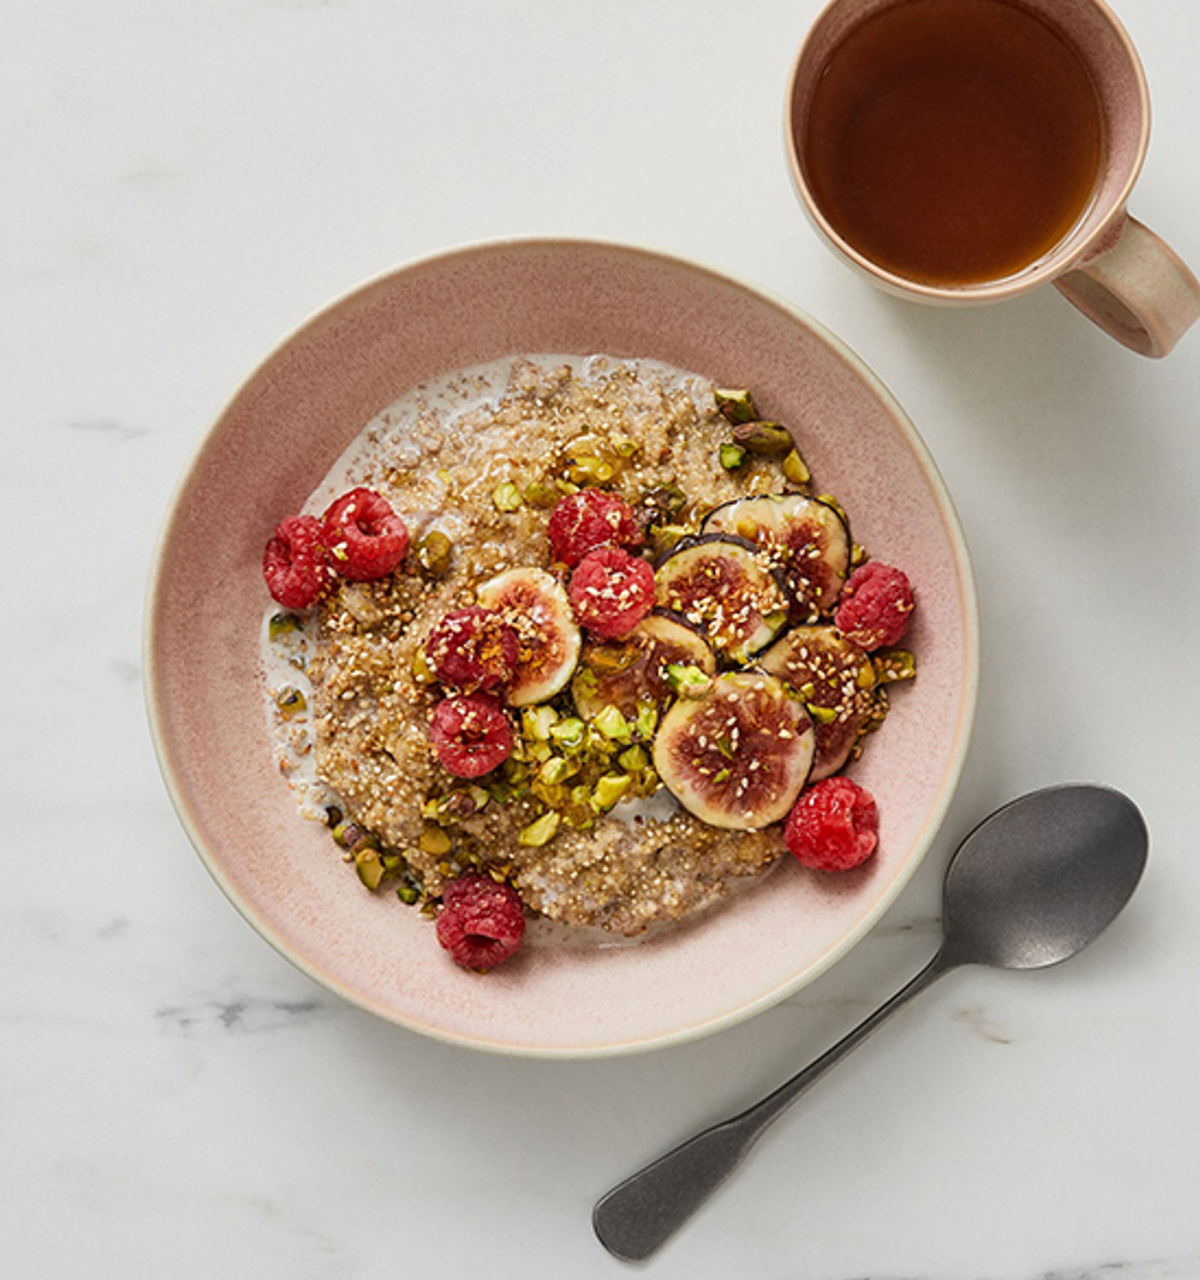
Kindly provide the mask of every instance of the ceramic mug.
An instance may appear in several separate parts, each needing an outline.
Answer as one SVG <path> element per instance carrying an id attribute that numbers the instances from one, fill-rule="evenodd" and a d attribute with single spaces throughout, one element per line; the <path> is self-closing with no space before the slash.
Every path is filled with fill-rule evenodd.
<path id="1" fill-rule="evenodd" d="M 965 304 L 1006 300 L 1050 281 L 1085 315 L 1124 345 L 1146 356 L 1163 357 L 1200 315 L 1200 282 L 1168 245 L 1126 211 L 1146 153 L 1151 122 L 1145 74 L 1131 39 L 1102 0 L 831 0 L 814 24 L 794 61 L 788 87 L 785 125 L 791 174 L 808 215 L 833 249 L 874 283 L 903 297 L 932 303 Z M 937 173 L 948 215 L 956 215 L 969 196 L 984 207 L 966 211 L 975 219 L 1020 201 L 1007 176 L 983 197 L 990 171 L 950 166 L 994 130 L 1024 116 L 1054 68 L 1036 63 L 1042 55 L 1072 63 L 1063 70 L 1089 86 L 1087 110 L 1096 125 L 1072 113 L 1070 100 L 1049 98 L 1023 123 L 1035 136 L 1007 140 L 995 155 L 1011 166 L 1011 180 L 1037 182 L 1036 172 L 1020 168 L 1029 156 L 1040 155 L 1045 181 L 1086 164 L 1077 206 L 1057 236 L 1025 262 L 958 278 L 889 258 L 848 224 L 830 190 L 853 192 L 868 220 L 884 217 L 872 203 L 890 180 L 912 184 Z M 966 65 L 966 34 L 948 29 L 965 16 L 982 24 L 974 36 L 984 59 L 1003 47 L 1015 61 L 1007 71 L 1025 75 L 1027 83 L 1003 86 L 1011 92 L 999 119 L 973 124 L 963 91 L 979 96 L 989 68 L 974 69 L 970 87 L 944 99 L 935 75 L 907 105 L 926 114 L 907 117 L 904 97 L 869 97 L 880 85 L 899 93 L 913 66 L 935 66 L 940 46 L 943 67 Z M 825 157 L 835 167 L 847 164 L 841 188 L 832 188 Z M 870 153 L 863 120 L 874 119 L 875 151 Z M 913 204 L 927 235 L 934 224 L 923 216 L 929 202 Z M 851 132 L 836 135 L 835 117 Z M 1046 151 L 1052 140 L 1061 154 Z M 925 200 L 918 186 L 912 199 Z"/>

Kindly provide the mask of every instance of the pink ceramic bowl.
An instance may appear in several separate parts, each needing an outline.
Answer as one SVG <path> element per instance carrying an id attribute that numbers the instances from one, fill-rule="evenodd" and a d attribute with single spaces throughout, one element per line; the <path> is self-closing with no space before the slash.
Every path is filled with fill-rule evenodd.
<path id="1" fill-rule="evenodd" d="M 220 415 L 181 484 L 159 548 L 148 605 L 146 656 L 150 718 L 163 773 L 182 823 L 212 875 L 240 912 L 267 940 L 314 980 L 389 1021 L 456 1043 L 502 1052 L 561 1057 L 615 1054 L 686 1040 L 735 1023 L 790 995 L 835 962 L 871 928 L 909 880 L 939 828 L 964 760 L 976 697 L 978 650 L 976 606 L 968 555 L 950 499 L 923 443 L 887 390 L 843 344 L 795 308 L 712 270 L 657 253 L 612 244 L 557 240 L 515 240 L 450 251 L 375 279 L 318 313 L 263 362 Z M 299 508 L 352 437 L 381 409 L 418 382 L 501 356 L 537 351 L 654 358 L 753 390 L 765 412 L 796 427 L 813 474 L 849 509 L 857 539 L 909 572 L 920 597 L 910 642 L 919 655 L 919 678 L 893 698 L 893 713 L 854 771 L 880 803 L 881 849 L 861 870 L 838 877 L 807 872 L 788 859 L 756 886 L 699 921 L 632 946 L 534 945 L 486 977 L 456 967 L 437 946 L 430 923 L 390 895 L 370 896 L 342 863 L 324 828 L 302 819 L 273 759 L 260 685 L 259 630 L 267 599 L 261 575 L 262 549 L 280 515 Z"/>

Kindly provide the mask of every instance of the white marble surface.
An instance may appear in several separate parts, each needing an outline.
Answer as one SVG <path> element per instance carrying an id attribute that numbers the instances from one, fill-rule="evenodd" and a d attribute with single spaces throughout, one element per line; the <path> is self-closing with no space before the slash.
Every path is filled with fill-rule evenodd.
<path id="1" fill-rule="evenodd" d="M 609 1277 L 624 1270 L 593 1240 L 588 1215 L 598 1193 L 693 1129 L 747 1103 L 845 1032 L 922 963 L 935 946 L 941 870 L 958 839 L 986 812 L 1022 791 L 1063 779 L 1109 782 L 1137 799 L 1154 833 L 1149 873 L 1127 914 L 1079 960 L 1039 975 L 960 971 L 905 1011 L 799 1104 L 704 1213 L 643 1270 L 654 1276 L 775 1280 L 1162 1280 L 1200 1276 L 1200 910 L 1198 605 L 1200 331 L 1161 364 L 1141 360 L 1104 339 L 1052 292 L 988 311 L 941 313 L 887 299 L 849 275 L 808 231 L 784 175 L 780 105 L 788 60 L 818 0 L 546 0 L 155 0 L 8 0 L 0 33 L 0 417 L 6 590 L 3 711 L 4 887 L 0 900 L 0 1274 L 13 1279 L 241 1276 L 285 1280 L 453 1275 Z M 179 829 L 158 776 L 141 705 L 139 644 L 146 569 L 173 484 L 223 401 L 276 340 L 329 297 L 396 263 L 461 242 L 529 231 L 627 240 L 705 260 L 788 296 L 854 345 L 907 407 L 946 473 L 976 559 L 985 646 L 978 725 L 960 792 L 934 853 L 876 933 L 812 987 L 750 1023 L 686 1047 L 592 1064 L 503 1059 L 451 1048 L 377 1022 L 316 988 L 253 934 L 213 885 Z M 1199 9 L 1194 0 L 1116 0 L 1152 79 L 1157 126 L 1134 209 L 1200 268 Z"/>

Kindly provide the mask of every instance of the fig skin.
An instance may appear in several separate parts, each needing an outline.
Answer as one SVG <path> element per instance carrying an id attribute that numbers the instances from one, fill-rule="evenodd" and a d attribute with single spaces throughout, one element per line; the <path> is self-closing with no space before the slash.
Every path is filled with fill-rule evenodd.
<path id="1" fill-rule="evenodd" d="M 653 747 L 654 766 L 665 785 L 683 807 L 708 825 L 734 830 L 757 830 L 784 820 L 806 783 L 815 751 L 815 731 L 804 705 L 780 679 L 759 671 L 740 671 L 718 675 L 703 698 L 677 700 L 662 719 Z"/>

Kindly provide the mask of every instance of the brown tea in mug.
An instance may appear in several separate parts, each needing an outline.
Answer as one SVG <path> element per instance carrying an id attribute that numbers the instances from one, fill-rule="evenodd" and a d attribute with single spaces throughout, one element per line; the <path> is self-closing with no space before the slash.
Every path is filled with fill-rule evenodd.
<path id="1" fill-rule="evenodd" d="M 938 286 L 968 285 L 1007 278 L 1030 266 L 1062 240 L 1088 206 L 1098 175 L 1105 140 L 1097 92 L 1080 57 L 1052 25 L 1018 3 L 1007 0 L 905 0 L 866 19 L 839 43 L 818 75 L 803 133 L 797 128 L 803 168 L 813 196 L 834 229 L 855 250 L 895 275 Z"/>

